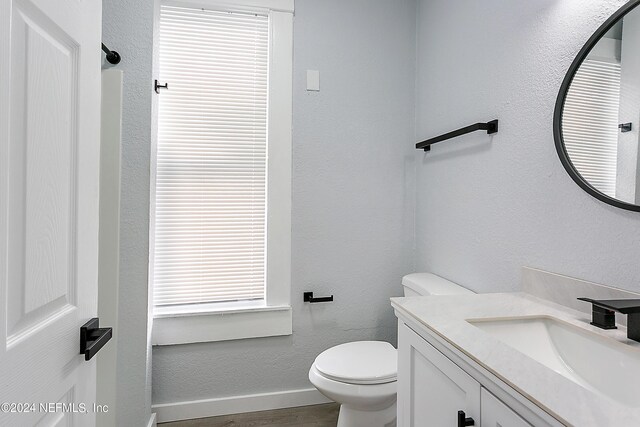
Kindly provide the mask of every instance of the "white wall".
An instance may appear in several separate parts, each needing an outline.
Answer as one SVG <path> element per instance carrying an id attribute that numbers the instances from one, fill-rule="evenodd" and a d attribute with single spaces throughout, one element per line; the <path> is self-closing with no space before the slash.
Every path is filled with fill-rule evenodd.
<path id="1" fill-rule="evenodd" d="M 117 370 L 116 410 L 118 426 L 147 426 L 151 411 L 151 363 L 147 311 L 148 293 L 147 278 L 148 260 L 149 176 L 152 98 L 152 70 L 153 2 L 133 0 L 104 0 L 103 5 L 103 41 L 109 48 L 120 52 L 123 61 L 115 67 L 124 71 L 121 161 L 121 202 L 119 264 Z"/>
<path id="2" fill-rule="evenodd" d="M 418 68 L 416 132 L 418 137 L 427 137 L 481 120 L 500 119 L 500 132 L 490 139 L 486 134 L 478 133 L 434 147 L 430 154 L 417 154 L 417 270 L 429 270 L 479 291 L 507 291 L 519 289 L 520 267 L 526 265 L 635 291 L 640 289 L 640 214 L 614 208 L 593 198 L 577 186 L 564 170 L 555 151 L 552 129 L 553 108 L 561 82 L 572 60 L 587 39 L 624 1 L 567 0 L 508 1 L 504 0 L 419 0 Z"/>
<path id="3" fill-rule="evenodd" d="M 500 119 L 500 131 L 491 141 L 480 133 L 436 146 L 426 155 L 414 150 L 414 4 L 412 0 L 297 0 L 295 17 L 293 265 L 294 335 L 285 337 L 156 348 L 153 359 L 154 403 L 160 403 L 308 387 L 306 372 L 316 354 L 329 346 L 354 339 L 395 339 L 395 322 L 387 298 L 401 293 L 399 278 L 413 267 L 413 194 L 417 194 L 416 219 L 417 270 L 430 270 L 482 292 L 518 289 L 521 265 L 528 265 L 636 291 L 640 290 L 640 215 L 603 204 L 582 191 L 566 174 L 555 152 L 552 134 L 552 113 L 557 92 L 569 64 L 586 39 L 624 1 L 544 0 L 517 2 L 502 0 L 420 0 L 416 129 L 418 140 L 480 120 Z M 103 40 L 124 56 L 120 68 L 125 71 L 120 279 L 119 425 L 145 425 L 149 413 L 147 323 L 148 200 L 151 108 L 153 4 L 131 0 L 104 1 Z M 334 304 L 308 306 L 301 303 L 303 289 L 336 295 Z M 307 93 L 304 89 L 306 69 L 321 70 L 321 93 Z M 417 167 L 417 186 L 413 182 L 413 166 Z"/>
<path id="4" fill-rule="evenodd" d="M 380 339 L 395 342 L 396 324 L 388 297 L 401 294 L 400 278 L 413 270 L 413 228 L 415 25 L 415 1 L 363 0 L 297 0 L 294 26 L 293 249 L 292 291 L 294 332 L 292 336 L 164 347 L 155 347 L 153 353 L 153 402 L 163 403 L 311 387 L 307 378 L 308 370 L 316 355 L 328 347 L 351 340 Z M 302 304 L 302 292 L 310 289 L 318 295 L 335 294 L 333 304 Z M 321 89 L 319 93 L 305 91 L 306 69 L 320 70 Z"/>

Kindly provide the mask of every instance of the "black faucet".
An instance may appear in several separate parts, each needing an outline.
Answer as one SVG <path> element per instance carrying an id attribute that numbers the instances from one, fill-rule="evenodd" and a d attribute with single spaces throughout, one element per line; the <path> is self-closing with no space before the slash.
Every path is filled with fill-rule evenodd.
<path id="1" fill-rule="evenodd" d="M 632 340 L 640 342 L 640 299 L 595 300 L 588 298 L 578 298 L 578 300 L 585 301 L 592 304 L 592 320 L 591 324 L 603 329 L 615 329 L 615 313 L 616 311 L 627 315 L 627 337 Z"/>

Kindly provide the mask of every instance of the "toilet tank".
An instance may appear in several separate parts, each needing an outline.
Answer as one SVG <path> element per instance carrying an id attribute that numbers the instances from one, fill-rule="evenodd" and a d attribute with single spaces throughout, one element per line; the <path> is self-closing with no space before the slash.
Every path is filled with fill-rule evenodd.
<path id="1" fill-rule="evenodd" d="M 402 282 L 405 297 L 414 296 L 439 295 L 450 295 L 473 294 L 474 292 L 434 274 L 430 273 L 413 273 L 403 277 Z"/>

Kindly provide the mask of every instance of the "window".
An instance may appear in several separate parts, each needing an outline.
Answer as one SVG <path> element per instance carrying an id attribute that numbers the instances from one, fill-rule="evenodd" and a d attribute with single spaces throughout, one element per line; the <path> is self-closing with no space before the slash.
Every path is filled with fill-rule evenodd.
<path id="1" fill-rule="evenodd" d="M 290 283 L 290 250 L 292 23 L 292 4 L 285 0 L 256 0 L 257 5 L 237 2 L 220 4 L 214 1 L 188 2 L 162 2 L 160 6 L 158 59 L 160 83 L 168 83 L 168 90 L 161 90 L 158 103 L 158 132 L 154 172 L 150 277 L 153 285 L 154 323 L 153 338 L 155 345 L 291 334 Z"/>
<path id="2" fill-rule="evenodd" d="M 620 89 L 621 69 L 620 62 L 586 59 L 576 73 L 568 91 L 563 112 L 563 137 L 568 154 L 577 170 L 594 188 L 607 195 L 615 198 L 616 188 L 618 133 L 618 117 L 620 101 Z"/>
<path id="3" fill-rule="evenodd" d="M 264 15 L 205 10 L 162 5 L 160 16 L 160 79 L 171 83 L 171 89 L 163 93 L 159 102 L 159 126 L 157 147 L 154 276 L 154 305 L 158 307 L 185 304 L 264 299 L 265 289 L 266 207 L 267 83 L 268 61 L 268 17 Z"/>

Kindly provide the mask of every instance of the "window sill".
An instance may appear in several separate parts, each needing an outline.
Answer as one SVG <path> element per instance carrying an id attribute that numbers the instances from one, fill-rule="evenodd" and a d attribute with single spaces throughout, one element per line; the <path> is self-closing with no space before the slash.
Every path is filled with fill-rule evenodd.
<path id="1" fill-rule="evenodd" d="M 190 307 L 188 311 L 181 308 L 161 309 L 154 314 L 152 333 L 152 345 L 172 345 L 203 342 L 212 342 L 262 337 L 292 335 L 292 311 L 290 306 L 267 306 L 263 303 L 259 304 L 246 303 L 241 305 L 235 304 L 219 307 L 213 312 L 210 307 L 203 306 L 197 309 Z"/>

